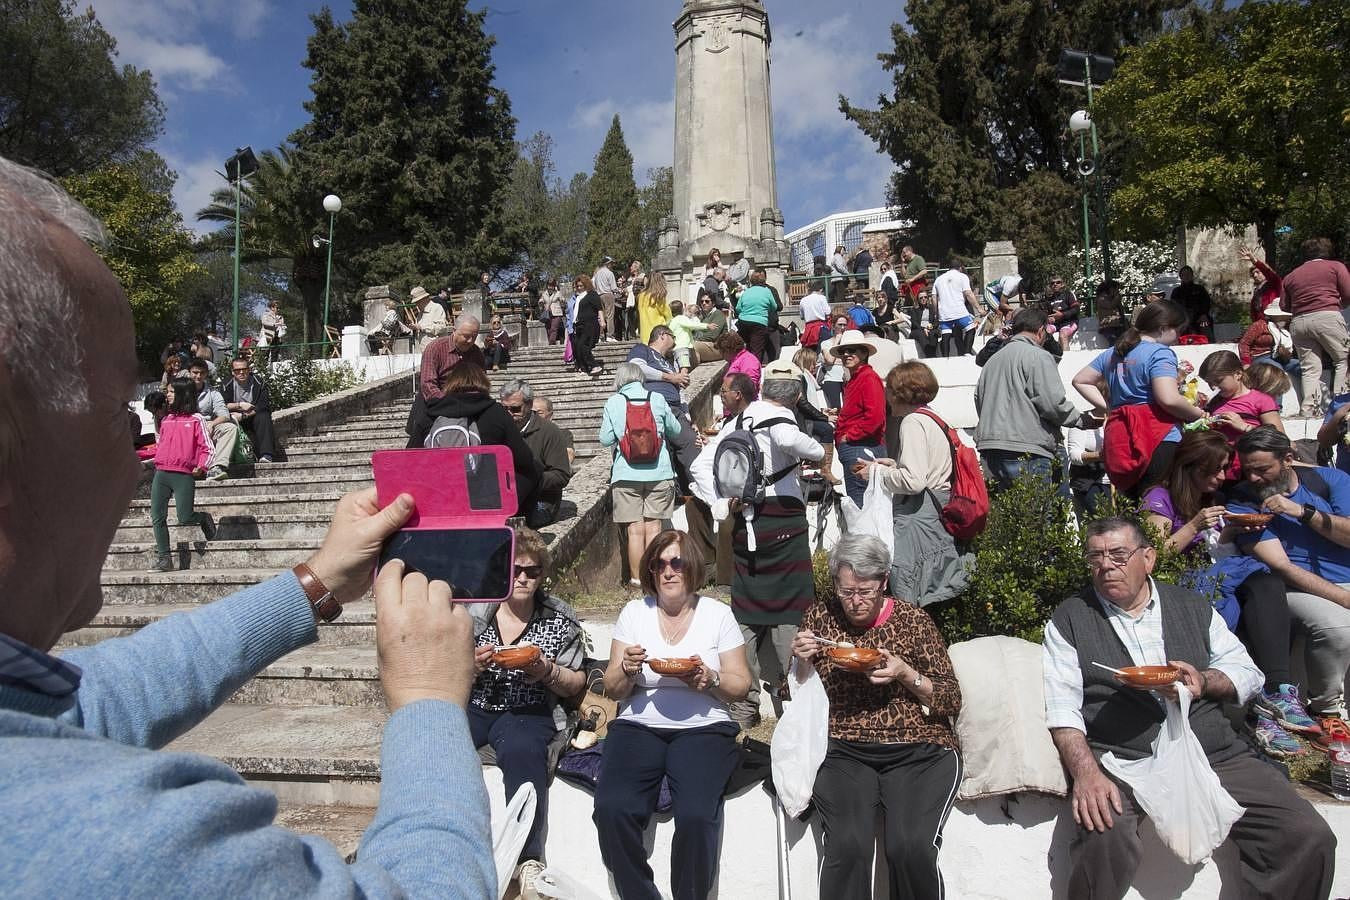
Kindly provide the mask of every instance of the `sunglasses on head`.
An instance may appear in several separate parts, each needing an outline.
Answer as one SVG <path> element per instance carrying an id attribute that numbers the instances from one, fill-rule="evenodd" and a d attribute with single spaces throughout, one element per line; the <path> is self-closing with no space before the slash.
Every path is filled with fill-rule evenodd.
<path id="1" fill-rule="evenodd" d="M 678 556 L 668 559 L 657 558 L 652 560 L 649 567 L 652 574 L 659 574 L 668 566 L 674 573 L 682 573 L 684 570 L 685 562 L 683 558 Z"/>
<path id="2" fill-rule="evenodd" d="M 514 577 L 518 578 L 523 574 L 529 579 L 537 579 L 542 576 L 543 567 L 540 565 L 527 565 L 529 566 L 514 565 L 513 568 Z"/>

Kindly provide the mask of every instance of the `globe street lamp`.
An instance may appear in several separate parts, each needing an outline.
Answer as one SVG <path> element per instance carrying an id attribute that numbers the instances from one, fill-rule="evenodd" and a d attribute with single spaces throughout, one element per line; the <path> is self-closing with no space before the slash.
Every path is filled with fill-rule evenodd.
<path id="1" fill-rule="evenodd" d="M 1114 75 L 1115 61 L 1110 57 L 1067 48 L 1062 50 L 1057 65 L 1059 83 L 1087 88 L 1088 110 L 1077 110 L 1070 118 L 1070 131 L 1079 136 L 1080 149 L 1077 168 L 1083 183 L 1085 249 L 1085 272 L 1087 279 L 1091 280 L 1091 269 L 1087 254 L 1090 247 L 1090 232 L 1088 224 L 1088 188 L 1086 179 L 1095 175 L 1100 234 L 1102 245 L 1104 278 L 1111 279 L 1111 261 L 1106 207 L 1103 181 L 1099 169 L 1099 151 L 1097 131 L 1091 116 L 1093 105 L 1093 89 L 1107 82 Z M 1092 151 L 1090 158 L 1086 151 L 1086 140 L 1090 135 Z"/>
<path id="2" fill-rule="evenodd" d="M 323 207 L 330 215 L 330 229 L 327 240 L 317 235 L 311 240 L 316 249 L 323 244 L 327 244 L 328 250 L 324 294 L 324 301 L 323 324 L 325 338 L 328 334 L 329 299 L 330 293 L 332 258 L 332 243 L 334 234 L 335 216 L 341 210 L 342 204 L 341 200 L 335 193 L 324 196 L 322 203 Z"/>
<path id="3" fill-rule="evenodd" d="M 1083 214 L 1084 268 L 1084 285 L 1091 287 L 1092 270 L 1090 255 L 1091 238 L 1090 233 L 1089 202 L 1086 178 L 1095 171 L 1095 133 L 1089 111 L 1079 109 L 1072 114 L 1069 121 L 1070 132 L 1078 138 L 1079 146 L 1079 154 L 1077 167 L 1080 178 Z M 1093 132 L 1094 152 L 1090 159 L 1086 151 L 1086 140 L 1089 132 Z"/>

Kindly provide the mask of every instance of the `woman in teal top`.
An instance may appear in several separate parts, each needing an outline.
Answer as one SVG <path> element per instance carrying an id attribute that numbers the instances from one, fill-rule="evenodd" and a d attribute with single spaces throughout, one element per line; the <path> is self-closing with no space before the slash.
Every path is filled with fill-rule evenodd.
<path id="1" fill-rule="evenodd" d="M 626 362 L 616 367 L 615 393 L 607 399 L 603 411 L 599 439 L 603 447 L 616 447 L 611 472 L 611 494 L 614 522 L 627 524 L 627 548 L 631 584 L 638 584 L 641 557 L 647 546 L 661 531 L 663 521 L 673 516 L 675 508 L 674 472 L 668 441 L 680 435 L 683 427 L 661 395 L 650 391 L 644 386 L 642 369 L 634 363 Z M 649 462 L 631 462 L 624 454 L 621 443 L 626 431 L 628 411 L 631 405 L 649 403 L 657 432 L 663 439 L 654 460 Z"/>
<path id="2" fill-rule="evenodd" d="M 765 286 L 763 273 L 756 271 L 752 276 L 752 285 L 741 293 L 736 303 L 737 329 L 748 348 L 761 362 L 765 361 L 765 348 L 768 341 L 771 325 L 776 324 L 778 305 L 773 293 Z"/>

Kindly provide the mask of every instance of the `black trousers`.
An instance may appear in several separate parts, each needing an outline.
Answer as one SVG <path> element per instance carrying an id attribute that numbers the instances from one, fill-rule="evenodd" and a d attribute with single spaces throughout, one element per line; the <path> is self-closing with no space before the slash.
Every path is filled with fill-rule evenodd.
<path id="1" fill-rule="evenodd" d="M 277 452 L 274 429 L 270 410 L 258 410 L 253 416 L 245 417 L 240 424 L 251 439 L 256 457 L 268 456 L 274 458 Z"/>
<path id="2" fill-rule="evenodd" d="M 768 330 L 766 326 L 757 323 L 747 322 L 742 320 L 737 322 L 736 329 L 746 344 L 747 349 L 763 363 L 767 352 Z"/>
<path id="3" fill-rule="evenodd" d="M 1236 596 L 1242 611 L 1238 636 L 1247 647 L 1253 660 L 1265 675 L 1265 689 L 1274 692 L 1283 684 L 1292 683 L 1290 667 L 1291 617 L 1288 606 L 1286 583 L 1281 576 L 1268 572 L 1259 572 L 1249 576 L 1236 589 Z"/>
<path id="4" fill-rule="evenodd" d="M 872 865 L 877 811 L 883 814 L 883 836 L 891 899 L 931 900 L 944 895 L 937 858 L 943 829 L 961 781 L 962 763 L 957 751 L 927 743 L 895 744 L 864 743 L 830 739 L 826 756 L 817 774 L 812 798 L 823 819 L 824 845 L 820 877 L 820 896 L 832 900 L 870 900 L 872 896 Z"/>
<path id="5" fill-rule="evenodd" d="M 572 341 L 573 357 L 575 366 L 579 371 L 588 372 L 599 367 L 593 351 L 599 337 L 598 323 L 586 321 L 577 321 L 574 326 Z"/>

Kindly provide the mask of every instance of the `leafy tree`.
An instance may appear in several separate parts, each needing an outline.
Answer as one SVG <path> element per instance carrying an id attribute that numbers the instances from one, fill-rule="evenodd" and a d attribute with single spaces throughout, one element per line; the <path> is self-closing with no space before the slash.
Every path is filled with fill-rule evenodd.
<path id="1" fill-rule="evenodd" d="M 515 158 L 514 123 L 507 94 L 495 85 L 491 51 L 495 42 L 482 28 L 487 11 L 469 12 L 466 0 L 355 0 L 351 21 L 339 25 L 327 7 L 312 17 L 314 28 L 304 65 L 313 72 L 310 100 L 304 105 L 313 119 L 292 135 L 297 192 L 314 204 L 330 190 L 344 199 L 343 232 L 334 261 L 354 284 L 472 283 L 480 270 L 509 265 L 517 247 L 501 209 Z"/>
<path id="2" fill-rule="evenodd" d="M 633 177 L 633 159 L 624 139 L 620 119 L 616 113 L 596 159 L 593 175 L 589 184 L 585 252 L 586 262 L 592 267 L 596 266 L 604 255 L 610 255 L 624 265 L 641 254 L 641 223 L 638 191 Z"/>
<path id="3" fill-rule="evenodd" d="M 289 285 L 298 295 L 303 316 L 301 333 L 293 336 L 306 342 L 322 339 L 323 290 L 326 274 L 327 247 L 313 247 L 311 239 L 315 233 L 327 233 L 327 215 L 321 205 L 322 193 L 316 196 L 304 190 L 298 183 L 294 166 L 295 152 L 285 146 L 275 151 L 264 151 L 259 157 L 259 170 L 245 181 L 240 200 L 241 260 L 272 265 L 283 263 L 289 267 Z M 234 243 L 235 193 L 233 187 L 226 186 L 213 191 L 211 204 L 196 213 L 199 220 L 226 224 L 209 239 L 214 247 L 232 249 Z M 345 216 L 342 221 L 344 228 L 340 249 L 347 245 Z"/>
<path id="4" fill-rule="evenodd" d="M 639 190 L 641 233 L 641 259 L 650 260 L 654 258 L 658 248 L 659 226 L 662 219 L 671 215 L 673 208 L 673 168 L 668 166 L 647 169 L 647 184 Z"/>
<path id="5" fill-rule="evenodd" d="M 554 238 L 551 220 L 554 206 L 549 184 L 554 180 L 553 141 L 549 135 L 540 131 L 518 146 L 518 153 L 504 197 L 504 215 L 507 220 L 513 222 L 520 249 L 512 274 L 527 270 L 551 271 L 550 266 L 555 256 Z"/>
<path id="6" fill-rule="evenodd" d="M 551 222 L 556 259 L 553 271 L 560 275 L 590 274 L 594 267 L 594 261 L 589 261 L 586 251 L 587 232 L 589 217 L 590 177 L 584 173 L 576 173 L 566 186 L 559 184 L 553 198 L 553 211 Z"/>
<path id="7" fill-rule="evenodd" d="M 1276 248 L 1275 230 L 1295 193 L 1321 191 L 1344 212 L 1350 208 L 1350 78 L 1346 74 L 1350 56 L 1350 8 L 1341 0 L 1279 0 L 1190 13 L 1187 26 L 1126 51 L 1116 78 L 1101 91 L 1098 116 L 1124 133 L 1122 182 L 1113 198 L 1122 223 L 1147 232 L 1181 224 L 1203 226 L 1254 223 L 1267 250 Z"/>
<path id="8" fill-rule="evenodd" d="M 1077 191 L 1072 170 L 1077 153 L 1067 134 L 1067 114 L 1086 101 L 1080 89 L 1058 85 L 1055 64 L 1061 49 L 1068 47 L 1111 55 L 1123 44 L 1134 44 L 1160 30 L 1165 12 L 1187 4 L 1190 0 L 1066 0 L 1052 4 L 1013 0 L 907 0 L 904 24 L 892 25 L 894 51 L 880 55 L 883 68 L 893 74 L 893 93 L 878 97 L 878 109 L 860 108 L 841 96 L 839 108 L 897 164 L 887 197 L 900 216 L 917 221 L 916 244 L 931 255 L 952 249 L 971 253 L 987 240 L 1014 238 L 1027 256 L 1062 251 L 1073 243 Z"/>
<path id="9" fill-rule="evenodd" d="M 142 160 L 138 165 L 113 163 L 87 174 L 70 176 L 62 182 L 67 191 L 101 219 L 110 234 L 107 242 L 96 249 L 121 283 L 131 305 L 140 351 L 144 360 L 157 359 L 159 347 L 173 334 L 177 325 L 181 291 L 186 281 L 203 271 L 194 258 L 191 235 L 185 228 L 168 191 L 151 190 L 143 173 L 164 168 Z"/>
<path id="10" fill-rule="evenodd" d="M 116 64 L 116 42 L 101 26 L 91 9 L 79 12 L 74 0 L 6 0 L 0 4 L 0 132 L 0 155 L 58 176 L 89 172 L 112 162 L 128 162 L 160 134 L 164 113 L 149 72 Z"/>

